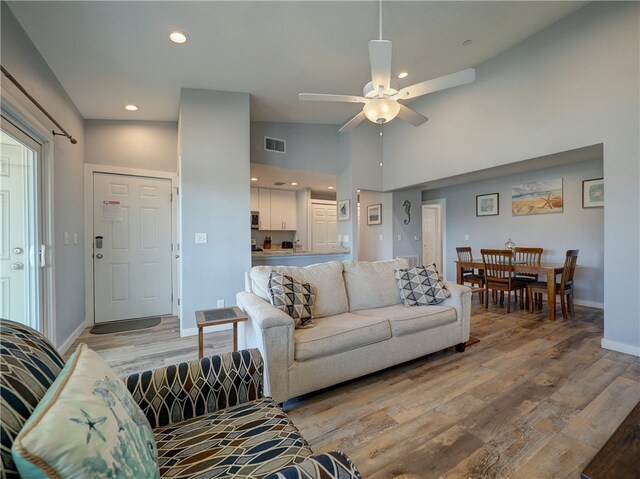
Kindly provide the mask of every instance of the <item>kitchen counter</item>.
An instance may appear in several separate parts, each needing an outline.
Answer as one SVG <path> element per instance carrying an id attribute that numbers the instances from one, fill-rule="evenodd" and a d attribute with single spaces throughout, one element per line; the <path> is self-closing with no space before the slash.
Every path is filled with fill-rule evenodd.
<path id="1" fill-rule="evenodd" d="M 293 249 L 286 249 L 282 250 L 274 249 L 269 249 L 261 251 L 252 251 L 252 258 L 261 258 L 298 256 L 333 255 L 343 255 L 351 253 L 349 248 L 341 248 L 333 251 L 325 252 L 304 251 L 300 251 L 294 252 Z"/>
<path id="2" fill-rule="evenodd" d="M 350 259 L 350 248 L 342 248 L 327 252 L 300 251 L 296 252 L 292 250 L 275 250 L 275 249 L 258 252 L 252 252 L 252 266 L 264 265 L 275 266 L 306 266 L 312 264 L 333 261 L 341 261 Z"/>

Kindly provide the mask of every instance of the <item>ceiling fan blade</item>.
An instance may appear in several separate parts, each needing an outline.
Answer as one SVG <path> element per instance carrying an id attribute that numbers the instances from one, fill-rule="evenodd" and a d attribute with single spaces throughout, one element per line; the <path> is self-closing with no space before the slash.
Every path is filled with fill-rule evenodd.
<path id="1" fill-rule="evenodd" d="M 392 98 L 400 100 L 406 100 L 421 96 L 430 93 L 469 83 L 475 80 L 475 69 L 468 69 L 419 83 L 402 89 Z"/>
<path id="2" fill-rule="evenodd" d="M 390 88 L 391 65 L 392 53 L 392 43 L 387 40 L 373 40 L 369 42 L 369 48 L 372 79 L 372 85 L 374 90 L 386 90 Z"/>
<path id="3" fill-rule="evenodd" d="M 408 107 L 401 105 L 400 110 L 397 116 L 403 120 L 408 122 L 414 126 L 418 126 L 428 121 L 428 118 Z"/>
<path id="4" fill-rule="evenodd" d="M 346 95 L 322 94 L 304 93 L 299 93 L 298 97 L 300 100 L 309 101 L 321 101 L 336 102 L 359 103 L 367 103 L 369 100 L 363 97 L 358 96 Z"/>
<path id="5" fill-rule="evenodd" d="M 364 113 L 364 111 L 362 111 L 359 113 L 343 125 L 338 131 L 341 132 L 345 132 L 349 131 L 366 119 L 366 117 Z"/>

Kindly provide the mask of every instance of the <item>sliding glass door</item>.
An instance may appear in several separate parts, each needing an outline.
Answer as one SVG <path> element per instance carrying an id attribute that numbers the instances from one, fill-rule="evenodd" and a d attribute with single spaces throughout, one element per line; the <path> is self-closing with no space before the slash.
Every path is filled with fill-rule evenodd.
<path id="1" fill-rule="evenodd" d="M 41 246 L 40 233 L 40 206 L 41 202 L 39 172 L 41 145 L 12 124 L 3 117 L 0 132 L 0 316 L 22 323 L 40 331 L 43 330 L 42 317 L 42 282 L 40 264 Z"/>

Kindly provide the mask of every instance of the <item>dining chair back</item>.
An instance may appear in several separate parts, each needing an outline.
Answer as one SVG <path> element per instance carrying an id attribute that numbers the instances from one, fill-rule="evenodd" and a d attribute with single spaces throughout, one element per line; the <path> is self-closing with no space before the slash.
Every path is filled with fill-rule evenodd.
<path id="1" fill-rule="evenodd" d="M 560 283 L 556 285 L 556 294 L 560 296 L 563 319 L 569 318 L 567 312 L 573 316 L 575 314 L 574 301 L 574 275 L 576 267 L 579 250 L 567 250 L 564 265 L 561 276 Z M 528 296 L 535 294 L 541 294 L 547 292 L 547 282 L 535 282 L 527 284 L 528 292 Z M 529 311 L 533 313 L 533 304 L 529 304 Z M 543 309 L 541 300 L 539 304 L 539 309 Z"/>
<path id="2" fill-rule="evenodd" d="M 491 249 L 482 249 L 481 252 L 483 260 L 485 281 L 485 308 L 488 308 L 488 293 L 490 289 L 508 293 L 507 312 L 510 312 L 511 295 L 511 291 L 518 291 L 523 292 L 525 287 L 523 283 L 514 278 L 513 262 L 513 254 L 511 250 Z M 521 310 L 524 306 L 523 297 L 521 293 L 520 298 L 520 302 Z"/>
<path id="3" fill-rule="evenodd" d="M 462 274 L 463 282 L 469 283 L 473 285 L 474 291 L 478 291 L 481 303 L 483 300 L 484 275 L 472 268 L 467 268 L 462 270 Z M 472 247 L 456 247 L 457 256 L 459 261 L 473 261 Z"/>

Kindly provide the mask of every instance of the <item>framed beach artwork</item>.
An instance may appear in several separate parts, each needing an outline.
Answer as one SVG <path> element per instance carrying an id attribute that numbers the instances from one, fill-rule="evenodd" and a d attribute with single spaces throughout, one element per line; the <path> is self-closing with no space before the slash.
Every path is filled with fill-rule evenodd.
<path id="1" fill-rule="evenodd" d="M 337 202 L 337 210 L 338 220 L 341 221 L 349 220 L 350 218 L 350 201 L 351 200 L 347 199 L 345 200 L 341 200 Z"/>
<path id="2" fill-rule="evenodd" d="M 367 225 L 381 225 L 381 204 L 376 204 L 374 205 L 369 205 L 367 208 Z"/>
<path id="3" fill-rule="evenodd" d="M 582 207 L 587 208 L 604 207 L 604 181 L 602 177 L 597 179 L 585 180 L 582 183 L 583 187 L 582 198 Z"/>
<path id="4" fill-rule="evenodd" d="M 491 193 L 493 194 L 477 195 L 476 198 L 476 216 L 493 216 L 499 214 L 499 193 Z"/>
<path id="5" fill-rule="evenodd" d="M 562 178 L 548 180 L 543 180 L 512 186 L 512 216 L 518 216 L 540 214 L 563 213 L 563 185 Z"/>

